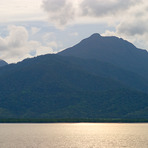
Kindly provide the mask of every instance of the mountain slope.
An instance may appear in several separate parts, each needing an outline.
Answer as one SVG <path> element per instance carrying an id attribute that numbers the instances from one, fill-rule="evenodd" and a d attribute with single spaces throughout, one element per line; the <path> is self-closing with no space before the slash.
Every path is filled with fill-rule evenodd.
<path id="1" fill-rule="evenodd" d="M 88 59 L 93 59 L 103 61 L 112 64 L 116 66 L 139 74 L 147 79 L 148 79 L 148 53 L 146 50 L 142 50 L 137 48 L 132 44 L 120 38 L 114 37 L 103 37 L 98 34 L 94 34 L 91 36 L 81 41 L 81 42 L 74 46 L 58 53 L 59 55 L 70 56 Z"/>
<path id="2" fill-rule="evenodd" d="M 0 67 L 7 65 L 8 63 L 3 60 L 0 60 Z"/>
<path id="3" fill-rule="evenodd" d="M 148 119 L 148 115 L 146 111 L 147 111 L 148 107 L 148 95 L 140 92 L 126 89 L 119 89 L 117 90 L 106 91 L 98 92 L 93 92 L 93 94 L 88 92 L 87 95 L 83 94 L 81 94 L 83 99 L 79 101 L 79 103 L 69 106 L 59 111 L 54 112 L 54 116 L 50 113 L 48 114 L 52 116 L 51 117 L 56 117 L 59 118 L 63 116 L 63 117 L 68 118 L 97 118 L 112 118 L 125 119 L 123 118 L 132 119 Z"/>
<path id="4" fill-rule="evenodd" d="M 17 64 L 13 64 L 6 67 L 1 68 L 0 75 L 0 83 L 1 81 L 0 90 L 0 111 L 1 109 L 0 116 L 1 118 L 5 115 L 4 112 L 12 117 L 30 117 L 35 118 L 44 116 L 43 114 L 62 109 L 68 106 L 73 105 L 79 103 L 81 99 L 83 93 L 90 92 L 99 91 L 99 92 L 112 89 L 112 90 L 121 88 L 125 87 L 121 84 L 111 79 L 105 78 L 98 76 L 87 73 L 89 72 L 84 71 L 78 67 L 73 64 L 69 64 L 68 60 L 64 58 L 57 55 L 48 55 L 30 59 L 28 59 L 22 62 Z"/>
<path id="5" fill-rule="evenodd" d="M 100 76 L 112 79 L 117 81 L 123 84 L 127 87 L 128 87 L 142 91 L 144 91 L 146 94 L 148 91 L 148 80 L 140 75 L 134 72 L 132 72 L 128 70 L 123 69 L 108 63 L 103 62 L 98 60 L 90 59 L 83 59 L 79 58 L 71 57 L 66 56 L 65 58 L 68 60 L 69 64 L 74 64 L 78 67 L 79 67 L 84 70 L 91 74 Z"/>

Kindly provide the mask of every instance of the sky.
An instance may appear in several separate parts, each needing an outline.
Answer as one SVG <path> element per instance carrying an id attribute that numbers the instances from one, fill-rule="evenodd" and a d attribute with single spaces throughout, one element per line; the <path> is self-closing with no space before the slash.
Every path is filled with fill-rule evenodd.
<path id="1" fill-rule="evenodd" d="M 0 58 L 10 63 L 15 63 L 23 60 L 23 59 L 51 53 L 56 53 L 74 45 L 81 41 L 81 40 L 90 36 L 94 33 L 98 33 L 104 36 L 116 36 L 132 42 L 135 46 L 139 48 L 148 50 L 148 1 L 144 0 L 0 0 Z"/>

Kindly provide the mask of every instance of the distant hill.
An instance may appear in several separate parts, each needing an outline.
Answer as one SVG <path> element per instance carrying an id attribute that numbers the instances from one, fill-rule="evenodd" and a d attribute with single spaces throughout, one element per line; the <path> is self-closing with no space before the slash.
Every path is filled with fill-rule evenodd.
<path id="1" fill-rule="evenodd" d="M 0 67 L 3 66 L 7 65 L 8 63 L 3 60 L 0 60 Z"/>
<path id="2" fill-rule="evenodd" d="M 136 48 L 135 46 L 128 42 L 116 37 L 102 37 L 98 34 L 94 34 L 90 38 L 85 39 L 75 46 L 65 50 L 57 54 L 53 54 L 45 55 L 25 60 L 16 64 L 11 64 L 0 68 L 0 118 L 8 119 L 9 118 L 35 118 L 62 119 L 66 118 L 73 119 L 80 119 L 85 118 L 87 119 L 104 118 L 108 119 L 113 118 L 131 119 L 135 118 L 148 119 L 147 109 L 148 111 L 148 81 L 147 76 L 143 75 L 148 71 L 148 66 L 146 69 L 147 52 Z M 138 72 L 141 63 L 141 68 L 145 68 L 142 72 Z M 135 56 L 142 61 L 136 62 Z"/>
<path id="3" fill-rule="evenodd" d="M 116 66 L 139 74 L 148 79 L 148 52 L 145 50 L 139 49 L 134 46 L 134 45 L 127 41 L 122 39 L 123 38 L 118 38 L 113 36 L 109 37 L 104 37 L 98 34 L 94 34 L 91 36 L 83 40 L 79 43 L 78 44 L 59 53 L 59 55 L 70 56 L 71 56 L 88 59 L 94 59 L 106 62 L 112 64 Z"/>

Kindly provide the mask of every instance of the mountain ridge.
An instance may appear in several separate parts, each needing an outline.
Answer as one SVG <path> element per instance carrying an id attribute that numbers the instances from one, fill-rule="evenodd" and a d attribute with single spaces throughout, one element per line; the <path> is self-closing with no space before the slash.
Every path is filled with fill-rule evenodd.
<path id="1" fill-rule="evenodd" d="M 110 63 L 118 67 L 120 67 L 126 70 L 127 70 L 138 73 L 147 79 L 148 79 L 148 70 L 147 66 L 148 60 L 148 52 L 145 50 L 144 50 L 137 48 L 131 43 L 127 41 L 117 37 L 103 37 L 98 34 L 93 34 L 93 35 L 83 40 L 79 43 L 74 46 L 60 52 L 57 54 L 64 56 L 70 56 L 82 58 L 87 59 L 92 59 L 99 60 L 105 62 Z"/>

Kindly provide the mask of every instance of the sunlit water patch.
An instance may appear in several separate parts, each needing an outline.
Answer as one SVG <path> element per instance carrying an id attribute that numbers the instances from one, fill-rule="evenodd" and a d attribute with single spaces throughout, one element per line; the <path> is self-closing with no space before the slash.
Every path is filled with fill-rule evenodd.
<path id="1" fill-rule="evenodd" d="M 64 124 L 0 124 L 0 148 L 148 148 L 148 124 L 129 124 L 101 123 L 78 123 L 70 124 L 66 123 Z"/>

